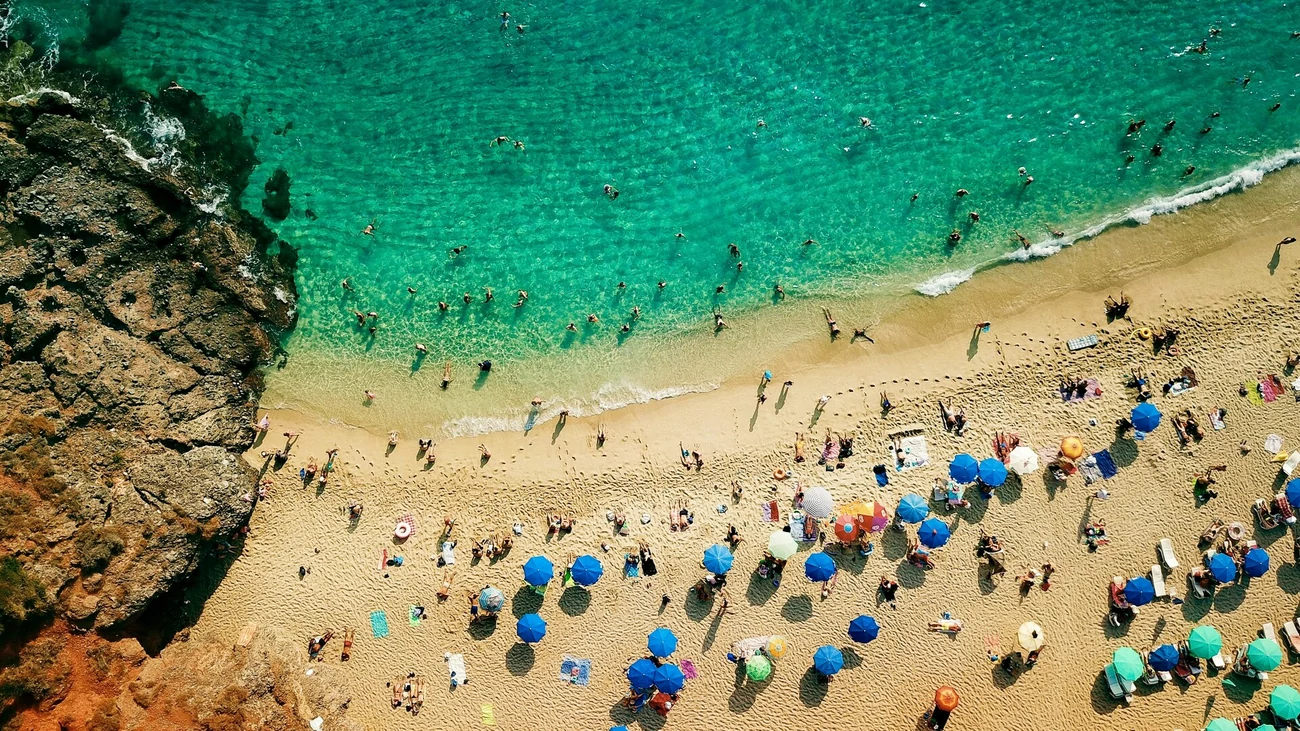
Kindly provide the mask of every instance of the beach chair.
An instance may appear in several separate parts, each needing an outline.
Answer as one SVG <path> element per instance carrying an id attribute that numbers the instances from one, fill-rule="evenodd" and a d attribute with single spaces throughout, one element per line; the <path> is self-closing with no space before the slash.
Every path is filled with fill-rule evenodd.
<path id="1" fill-rule="evenodd" d="M 1160 540 L 1158 547 L 1160 558 L 1164 565 L 1171 570 L 1178 568 L 1179 564 L 1176 558 L 1171 538 L 1166 537 Z"/>
<path id="2" fill-rule="evenodd" d="M 1160 566 L 1157 564 L 1151 566 L 1151 578 L 1154 589 L 1154 595 L 1157 597 L 1168 597 L 1168 592 L 1165 584 L 1163 572 Z"/>
<path id="3" fill-rule="evenodd" d="M 1221 652 L 1209 659 L 1211 663 L 1217 670 L 1223 670 L 1226 666 L 1226 660 Z"/>
<path id="4" fill-rule="evenodd" d="M 1110 695 L 1117 700 L 1123 700 L 1126 704 L 1132 702 L 1132 692 L 1136 690 L 1136 686 L 1131 681 L 1127 681 L 1119 676 L 1113 664 L 1113 663 L 1105 665 L 1104 671 Z"/>
<path id="5" fill-rule="evenodd" d="M 1260 498 L 1255 501 L 1251 509 L 1261 529 L 1266 530 L 1271 530 L 1277 528 L 1280 523 L 1278 517 L 1273 514 L 1266 504 L 1266 499 Z"/>
<path id="6" fill-rule="evenodd" d="M 1274 626 L 1271 622 L 1266 622 L 1262 624 L 1261 634 L 1263 638 L 1277 642 L 1277 638 Z"/>
<path id="7" fill-rule="evenodd" d="M 1188 582 L 1192 592 L 1196 597 L 1202 599 L 1210 597 L 1212 593 L 1212 591 L 1199 585 L 1190 571 L 1187 575 Z"/>
<path id="8" fill-rule="evenodd" d="M 1298 630 L 1294 620 L 1288 620 L 1282 626 L 1282 637 L 1284 645 L 1293 653 L 1300 655 L 1300 630 Z"/>

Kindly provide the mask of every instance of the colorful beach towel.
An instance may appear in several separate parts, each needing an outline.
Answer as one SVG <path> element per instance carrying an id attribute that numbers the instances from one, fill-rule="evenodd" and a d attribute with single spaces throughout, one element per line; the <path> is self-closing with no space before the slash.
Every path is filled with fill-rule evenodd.
<path id="1" fill-rule="evenodd" d="M 382 610 L 376 610 L 371 613 L 370 618 L 372 629 L 372 634 L 374 638 L 384 638 L 388 637 L 390 632 L 386 613 Z"/>
<path id="2" fill-rule="evenodd" d="M 915 435 L 902 438 L 899 442 L 899 447 L 902 454 L 901 463 L 895 455 L 895 464 L 897 471 L 901 472 L 928 465 L 928 446 L 924 435 Z M 889 445 L 892 454 L 893 444 Z"/>
<path id="3" fill-rule="evenodd" d="M 773 500 L 761 506 L 762 519 L 766 522 L 776 522 L 780 520 L 780 510 L 777 501 Z"/>
<path id="4" fill-rule="evenodd" d="M 1259 389 L 1264 401 L 1269 403 L 1274 402 L 1277 398 L 1278 392 L 1271 380 L 1264 380 L 1259 383 Z"/>
<path id="5" fill-rule="evenodd" d="M 1078 463 L 1079 472 L 1083 475 L 1086 484 L 1090 484 L 1096 481 L 1103 479 L 1103 475 L 1097 463 L 1095 455 L 1091 455 Z"/>
<path id="6" fill-rule="evenodd" d="M 640 575 L 638 563 L 632 561 L 630 554 L 625 554 L 625 559 L 624 572 L 626 578 L 636 578 Z"/>
<path id="7" fill-rule="evenodd" d="M 559 674 L 559 679 L 573 685 L 588 686 L 590 681 L 591 663 L 590 659 L 581 659 L 566 655 L 562 659 Z"/>
<path id="8" fill-rule="evenodd" d="M 1113 458 L 1109 451 L 1104 449 L 1092 455 L 1092 456 L 1104 479 L 1112 479 L 1117 473 L 1118 469 Z"/>
<path id="9" fill-rule="evenodd" d="M 1081 397 L 1074 389 L 1064 388 L 1059 388 L 1059 394 L 1064 402 L 1069 403 L 1076 403 L 1091 399 L 1100 397 L 1102 394 L 1099 381 L 1095 378 L 1089 378 L 1086 382 L 1087 385 L 1084 393 Z"/>
<path id="10" fill-rule="evenodd" d="M 425 613 L 423 606 L 409 605 L 408 614 L 408 622 L 410 626 L 418 626 L 424 617 Z"/>
<path id="11" fill-rule="evenodd" d="M 684 659 L 678 664 L 683 673 L 684 677 L 689 680 L 694 679 L 698 677 L 698 672 L 694 663 L 688 659 Z"/>
<path id="12" fill-rule="evenodd" d="M 1262 405 L 1265 403 L 1261 390 L 1261 384 L 1255 383 L 1247 389 L 1246 399 L 1253 405 Z"/>

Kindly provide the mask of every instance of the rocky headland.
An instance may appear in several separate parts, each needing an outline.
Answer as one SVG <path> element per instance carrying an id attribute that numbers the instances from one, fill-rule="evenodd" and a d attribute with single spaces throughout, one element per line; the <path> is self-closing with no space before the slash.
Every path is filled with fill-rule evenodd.
<path id="1" fill-rule="evenodd" d="M 307 728 L 308 720 L 329 710 L 321 693 L 315 709 L 303 700 L 302 650 L 269 632 L 251 629 L 241 647 L 168 644 L 202 606 L 195 573 L 203 569 L 214 582 L 237 553 L 257 496 L 258 473 L 240 457 L 258 436 L 252 427 L 262 366 L 276 355 L 278 338 L 295 323 L 294 251 L 235 203 L 257 159 L 237 117 L 213 115 L 197 95 L 174 84 L 151 95 L 128 88 L 108 72 L 82 67 L 42 67 L 33 48 L 18 40 L 4 51 L 0 73 L 0 184 L 0 720 L 12 727 L 93 728 Z M 139 133 L 138 120 L 161 126 L 162 134 Z M 166 722 L 149 708 L 166 708 Z"/>

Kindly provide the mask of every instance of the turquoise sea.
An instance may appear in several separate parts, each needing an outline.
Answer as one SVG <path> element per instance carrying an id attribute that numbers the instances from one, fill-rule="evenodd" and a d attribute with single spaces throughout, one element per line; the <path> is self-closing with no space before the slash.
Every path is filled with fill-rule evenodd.
<path id="1" fill-rule="evenodd" d="M 424 429 L 525 401 L 534 393 L 596 408 L 713 383 L 730 374 L 725 364 L 672 365 L 685 333 L 709 333 L 715 308 L 729 317 L 772 306 L 775 282 L 796 301 L 878 292 L 943 292 L 980 265 L 1017 250 L 1016 230 L 1046 252 L 1103 221 L 1142 217 L 1248 183 L 1300 145 L 1300 12 L 1281 2 L 1054 3 L 981 0 L 748 2 L 445 2 L 422 0 L 131 0 L 119 32 L 96 53 L 148 89 L 174 80 L 205 95 L 213 108 L 241 113 L 264 161 L 244 195 L 247 208 L 259 211 L 263 180 L 279 165 L 291 174 L 293 211 L 275 230 L 300 250 L 301 325 L 288 340 L 289 365 L 271 381 L 274 396 L 359 423 L 384 421 L 352 396 L 375 381 L 418 383 L 386 412 Z M 77 43 L 94 15 L 102 32 L 118 3 L 22 0 L 15 13 L 39 23 L 48 42 Z M 446 358 L 472 383 L 475 362 L 493 359 L 494 376 L 442 401 L 436 387 Z M 355 325 L 352 309 L 380 313 L 376 337 Z M 428 363 L 412 363 L 416 341 L 429 346 Z M 627 334 L 618 332 L 634 305 L 642 312 Z M 326 391 L 349 393 L 339 404 L 324 404 Z M 521 288 L 530 294 L 524 307 L 512 307 Z M 504 416 L 477 429 L 512 426 Z M 499 135 L 525 144 L 492 146 Z M 1146 126 L 1127 136 L 1130 120 Z"/>

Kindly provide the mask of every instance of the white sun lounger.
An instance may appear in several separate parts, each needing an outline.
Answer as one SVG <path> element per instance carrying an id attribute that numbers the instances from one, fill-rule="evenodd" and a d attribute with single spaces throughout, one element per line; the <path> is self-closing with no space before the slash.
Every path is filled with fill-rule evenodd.
<path id="1" fill-rule="evenodd" d="M 1163 573 L 1160 566 L 1157 564 L 1151 566 L 1151 578 L 1154 589 L 1154 595 L 1157 597 L 1168 597 L 1168 592 L 1165 583 Z"/>
<path id="2" fill-rule="evenodd" d="M 1221 653 L 1220 653 L 1210 658 L 1211 663 L 1218 669 L 1222 670 L 1226 667 L 1226 663 L 1225 659 Z"/>
<path id="3" fill-rule="evenodd" d="M 1172 540 L 1167 537 L 1160 540 L 1158 548 L 1161 560 L 1167 568 L 1172 569 L 1178 568 L 1179 564 L 1174 553 Z"/>
<path id="4" fill-rule="evenodd" d="M 1291 652 L 1300 654 L 1300 631 L 1293 620 L 1289 620 L 1283 624 L 1283 636 L 1286 645 L 1290 648 Z"/>
<path id="5" fill-rule="evenodd" d="M 1264 638 L 1277 642 L 1277 638 L 1274 626 L 1271 622 L 1265 622 L 1262 626 L 1262 633 Z"/>

